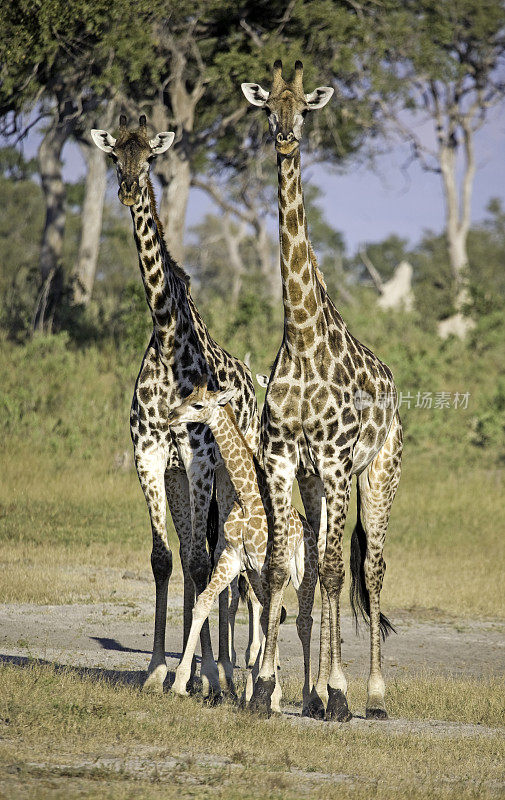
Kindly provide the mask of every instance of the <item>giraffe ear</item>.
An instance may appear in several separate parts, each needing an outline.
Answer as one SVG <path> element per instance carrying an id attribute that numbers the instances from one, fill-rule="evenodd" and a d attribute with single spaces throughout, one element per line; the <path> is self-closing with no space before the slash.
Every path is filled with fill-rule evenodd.
<path id="1" fill-rule="evenodd" d="M 93 141 L 97 147 L 106 153 L 111 153 L 113 150 L 116 143 L 116 140 L 111 134 L 104 130 L 92 129 L 91 132 L 91 136 Z"/>
<path id="2" fill-rule="evenodd" d="M 256 380 L 259 386 L 263 388 L 265 388 L 268 386 L 269 378 L 266 374 L 257 373 L 256 376 Z"/>
<path id="3" fill-rule="evenodd" d="M 154 138 L 149 141 L 149 145 L 153 154 L 158 155 L 164 152 L 169 149 L 173 142 L 175 137 L 175 133 L 170 131 L 164 131 L 157 134 Z"/>
<path id="4" fill-rule="evenodd" d="M 318 87 L 311 93 L 305 95 L 308 110 L 317 110 L 323 108 L 331 98 L 334 93 L 334 89 L 331 87 Z"/>
<path id="5" fill-rule="evenodd" d="M 236 389 L 231 387 L 220 392 L 217 397 L 217 401 L 220 406 L 225 406 L 229 402 L 236 397 Z"/>
<path id="6" fill-rule="evenodd" d="M 270 93 L 265 90 L 257 83 L 242 83 L 241 86 L 242 91 L 247 100 L 253 105 L 260 107 L 264 107 L 268 101 Z"/>

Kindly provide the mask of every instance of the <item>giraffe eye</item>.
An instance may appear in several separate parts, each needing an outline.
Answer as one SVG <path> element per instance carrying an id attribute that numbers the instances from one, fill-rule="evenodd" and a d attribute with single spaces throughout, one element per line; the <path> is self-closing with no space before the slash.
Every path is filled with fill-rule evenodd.
<path id="1" fill-rule="evenodd" d="M 204 408 L 203 403 L 198 402 L 193 404 L 193 408 L 197 409 L 195 410 L 200 410 Z"/>

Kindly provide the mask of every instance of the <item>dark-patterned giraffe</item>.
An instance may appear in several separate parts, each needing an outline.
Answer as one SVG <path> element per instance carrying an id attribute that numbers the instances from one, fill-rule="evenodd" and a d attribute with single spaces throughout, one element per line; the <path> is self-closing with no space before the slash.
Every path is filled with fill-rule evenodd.
<path id="1" fill-rule="evenodd" d="M 211 389 L 235 388 L 233 407 L 240 427 L 255 450 L 259 429 L 255 394 L 250 373 L 243 363 L 229 354 L 212 339 L 190 295 L 188 276 L 172 259 L 166 245 L 149 176 L 150 161 L 170 147 L 174 137 L 173 132 L 161 132 L 149 140 L 144 114 L 137 128 L 127 129 L 126 117 L 121 116 L 117 139 L 103 129 L 90 132 L 96 145 L 110 155 L 116 163 L 120 202 L 130 207 L 141 275 L 153 321 L 153 331 L 136 383 L 130 419 L 136 467 L 150 514 L 153 538 L 151 561 L 156 589 L 156 604 L 153 654 L 145 687 L 161 692 L 167 672 L 165 657 L 165 636 L 168 584 L 172 569 L 172 555 L 166 533 L 166 505 L 167 499 L 179 540 L 184 579 L 184 648 L 190 631 L 195 587 L 198 595 L 206 587 L 211 563 L 206 548 L 207 527 L 212 521 L 212 490 L 215 481 L 220 526 L 219 547 L 224 545 L 223 526 L 235 499 L 234 491 L 210 430 L 206 425 L 190 425 L 178 430 L 177 436 L 170 430 L 167 420 L 170 411 L 184 399 L 204 375 Z M 218 691 L 231 681 L 232 671 L 228 643 L 228 592 L 220 597 L 220 623 L 218 671 L 213 658 L 208 622 L 201 629 L 203 689 Z"/>
<path id="2" fill-rule="evenodd" d="M 287 580 L 286 530 L 293 479 L 297 476 L 309 523 L 318 530 L 324 495 L 327 509 L 326 540 L 321 545 L 320 579 L 329 609 L 331 656 L 327 695 L 320 675 L 313 694 L 312 713 L 320 715 L 327 698 L 326 718 L 343 721 L 351 718 L 346 697 L 347 685 L 341 662 L 339 599 L 344 576 L 342 542 L 353 473 L 358 476 L 358 522 L 351 540 L 351 597 L 355 613 L 359 610 L 370 620 L 371 655 L 366 716 L 385 719 L 385 687 L 381 672 L 380 635 L 392 627 L 380 611 L 379 599 L 385 568 L 383 549 L 391 506 L 401 474 L 402 430 L 397 408 L 397 394 L 390 369 L 351 335 L 327 293 L 310 246 L 302 192 L 299 145 L 305 113 L 324 107 L 334 91 L 323 86 L 306 95 L 303 89 L 303 65 L 297 61 L 294 80 L 288 84 L 282 77 L 282 63 L 276 61 L 270 93 L 257 84 L 241 84 L 249 103 L 265 108 L 277 151 L 279 216 L 284 315 L 284 336 L 271 373 L 263 411 L 260 448 L 272 499 L 274 517 L 273 546 L 269 572 L 271 598 L 267 640 L 254 698 L 258 710 L 267 710 L 273 685 L 274 661 L 283 589 Z"/>

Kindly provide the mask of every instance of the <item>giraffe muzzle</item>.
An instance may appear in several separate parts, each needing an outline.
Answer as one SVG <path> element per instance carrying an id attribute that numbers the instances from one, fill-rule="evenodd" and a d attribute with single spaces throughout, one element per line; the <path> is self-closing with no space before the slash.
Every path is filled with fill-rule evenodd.
<path id="1" fill-rule="evenodd" d="M 120 200 L 123 204 L 127 206 L 131 206 L 135 205 L 138 201 L 140 196 L 140 189 L 139 185 L 137 181 L 135 181 L 128 186 L 124 180 L 120 185 L 118 192 L 118 196 Z"/>
<path id="2" fill-rule="evenodd" d="M 297 139 L 293 137 L 288 139 L 282 138 L 280 134 L 278 134 L 275 140 L 275 148 L 278 153 L 284 156 L 288 157 L 293 156 L 299 145 L 299 143 Z"/>

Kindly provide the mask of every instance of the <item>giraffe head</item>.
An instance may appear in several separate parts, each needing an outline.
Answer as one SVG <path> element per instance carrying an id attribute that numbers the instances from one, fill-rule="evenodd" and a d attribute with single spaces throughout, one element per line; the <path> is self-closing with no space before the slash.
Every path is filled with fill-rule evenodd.
<path id="1" fill-rule="evenodd" d="M 205 384 L 204 386 L 195 387 L 189 396 L 184 399 L 182 403 L 171 411 L 168 416 L 168 425 L 175 426 L 188 423 L 204 423 L 209 424 L 216 420 L 221 408 L 225 406 L 229 401 L 235 397 L 236 391 L 234 388 L 228 388 L 224 390 L 210 391 Z"/>
<path id="2" fill-rule="evenodd" d="M 156 156 L 166 151 L 173 142 L 175 134 L 169 131 L 160 132 L 154 138 L 148 139 L 146 115 L 140 116 L 138 128 L 127 128 L 126 115 L 121 115 L 119 131 L 117 138 L 113 137 L 108 131 L 95 129 L 91 130 L 91 135 L 94 142 L 101 150 L 110 155 L 116 164 L 119 188 L 118 195 L 121 202 L 127 206 L 133 206 L 139 201 L 142 189 L 146 184 L 149 175 L 150 163 Z"/>
<path id="3" fill-rule="evenodd" d="M 274 63 L 272 84 L 269 92 L 256 83 L 242 83 L 241 88 L 246 98 L 251 104 L 264 108 L 267 114 L 271 134 L 274 138 L 276 151 L 281 155 L 287 157 L 292 157 L 298 149 L 305 115 L 309 112 L 323 108 L 330 99 L 334 91 L 332 87 L 319 87 L 309 94 L 305 93 L 303 87 L 303 65 L 301 61 L 296 61 L 294 79 L 290 82 L 286 82 L 282 76 L 282 62 L 278 60 Z"/>

